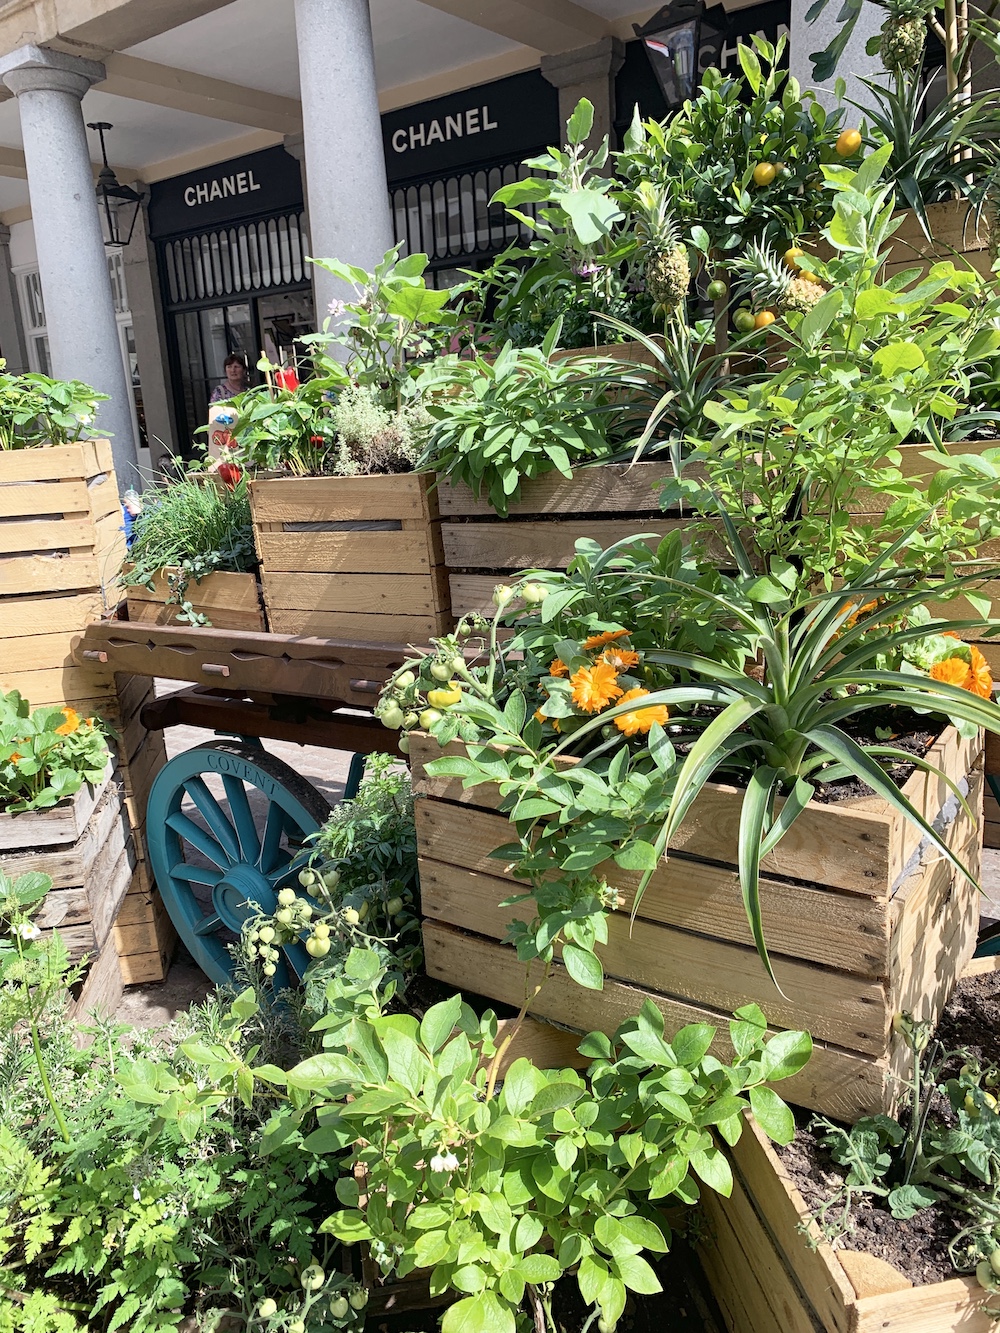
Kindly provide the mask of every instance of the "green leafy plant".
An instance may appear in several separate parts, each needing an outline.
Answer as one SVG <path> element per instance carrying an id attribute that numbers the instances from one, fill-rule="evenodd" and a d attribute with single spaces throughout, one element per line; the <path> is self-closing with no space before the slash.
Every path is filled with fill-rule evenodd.
<path id="1" fill-rule="evenodd" d="M 92 434 L 98 405 L 108 397 L 80 381 L 57 380 L 38 373 L 12 374 L 4 370 L 5 363 L 0 359 L 0 451 L 71 443 Z"/>
<path id="2" fill-rule="evenodd" d="M 95 785 L 103 779 L 108 764 L 109 754 L 105 735 L 93 717 L 81 718 L 73 708 L 40 707 L 33 710 L 16 690 L 4 695 L 0 693 L 0 810 L 11 814 L 50 807 L 76 794 L 85 782 Z"/>
<path id="3" fill-rule="evenodd" d="M 608 461 L 615 424 L 625 418 L 627 405 L 608 396 L 612 386 L 625 382 L 613 363 L 603 358 L 555 356 L 561 325 L 557 319 L 539 348 L 514 349 L 508 342 L 494 361 L 480 355 L 468 360 L 444 360 L 423 379 L 424 404 L 432 420 L 419 466 L 470 486 L 477 496 L 485 494 L 494 510 L 503 517 L 520 496 L 521 482 L 555 470 L 569 478 L 575 465 Z"/>
<path id="4" fill-rule="evenodd" d="M 344 1209 L 328 1218 L 322 1228 L 345 1242 L 371 1242 L 386 1272 L 430 1268 L 431 1291 L 460 1294 L 441 1320 L 443 1332 L 512 1333 L 525 1306 L 540 1326 L 556 1333 L 551 1304 L 552 1284 L 572 1273 L 585 1304 L 611 1325 L 622 1315 L 628 1290 L 648 1295 L 661 1287 L 644 1254 L 663 1253 L 671 1235 L 657 1201 L 696 1203 L 701 1185 L 729 1194 L 733 1176 L 713 1134 L 733 1143 L 739 1139 L 744 1111 L 752 1108 L 767 1133 L 784 1143 L 794 1131 L 791 1114 L 767 1083 L 795 1074 L 810 1057 L 808 1034 L 785 1032 L 766 1040 L 766 1021 L 756 1005 L 740 1011 L 729 1027 L 735 1062 L 728 1066 L 711 1053 L 718 1035 L 712 1026 L 697 1023 L 667 1036 L 661 1013 L 649 1002 L 610 1039 L 596 1032 L 582 1040 L 581 1051 L 593 1060 L 586 1079 L 572 1070 L 539 1071 L 522 1057 L 498 1075 L 507 1040 L 498 1041 L 495 1016 L 476 1017 L 457 995 L 416 1017 L 385 1013 L 378 993 L 384 970 L 375 956 L 357 950 L 329 986 L 330 1012 L 322 1022 L 324 1051 L 289 1071 L 284 1081 L 291 1097 L 320 1121 L 303 1146 L 321 1155 L 350 1152 L 365 1176 L 342 1175 L 336 1190 Z M 275 1122 L 271 1140 L 280 1142 L 285 1130 Z"/>
<path id="5" fill-rule="evenodd" d="M 339 363 L 329 358 L 324 359 L 320 371 L 303 382 L 294 368 L 273 366 L 263 355 L 257 366 L 264 374 L 264 383 L 234 396 L 230 405 L 235 418 L 231 426 L 231 458 L 252 470 L 286 470 L 297 476 L 322 474 L 330 465 L 330 459 L 335 455 L 336 437 L 330 417 L 330 407 L 336 392 L 349 382 L 347 374 Z"/>

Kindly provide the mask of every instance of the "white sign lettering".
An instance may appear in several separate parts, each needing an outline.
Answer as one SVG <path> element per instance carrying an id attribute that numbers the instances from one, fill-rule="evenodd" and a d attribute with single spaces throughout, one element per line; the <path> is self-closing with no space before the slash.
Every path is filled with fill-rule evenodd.
<path id="1" fill-rule="evenodd" d="M 222 177 L 213 178 L 188 187 L 184 190 L 183 198 L 186 205 L 192 208 L 219 199 L 260 190 L 262 186 L 254 179 L 254 174 L 252 170 Z"/>
<path id="2" fill-rule="evenodd" d="M 435 119 L 395 130 L 391 138 L 392 149 L 399 154 L 436 143 L 445 143 L 453 139 L 491 131 L 498 129 L 498 122 L 490 119 L 489 106 L 468 108 L 464 113 L 444 116 L 443 120 Z"/>

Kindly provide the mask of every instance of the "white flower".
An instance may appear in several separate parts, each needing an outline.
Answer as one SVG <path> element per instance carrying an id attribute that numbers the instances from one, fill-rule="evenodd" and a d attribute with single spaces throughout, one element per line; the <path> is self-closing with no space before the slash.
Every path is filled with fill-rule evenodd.
<path id="1" fill-rule="evenodd" d="M 141 1201 L 141 1193 L 138 1187 L 136 1185 L 133 1189 L 133 1199 L 137 1202 Z"/>
<path id="2" fill-rule="evenodd" d="M 329 304 L 328 308 L 329 314 L 335 318 L 339 318 L 344 314 L 346 307 L 345 302 L 338 299 L 333 299 Z"/>
<path id="3" fill-rule="evenodd" d="M 430 1161 L 430 1170 L 437 1173 L 448 1171 L 453 1171 L 459 1167 L 459 1160 L 455 1154 L 451 1152 L 443 1154 L 436 1154 Z"/>
<path id="4" fill-rule="evenodd" d="M 42 938 L 42 931 L 35 925 L 29 922 L 25 922 L 17 926 L 17 934 L 23 939 L 27 941 L 34 941 Z"/>

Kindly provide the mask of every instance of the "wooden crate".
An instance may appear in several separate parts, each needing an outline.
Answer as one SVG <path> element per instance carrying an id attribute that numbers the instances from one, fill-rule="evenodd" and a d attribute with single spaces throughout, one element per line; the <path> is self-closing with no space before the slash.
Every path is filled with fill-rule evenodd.
<path id="1" fill-rule="evenodd" d="M 991 277 L 993 257 L 990 249 L 989 220 L 985 215 L 978 220 L 966 200 L 951 200 L 927 206 L 926 210 L 933 243 L 928 240 L 913 210 L 903 211 L 901 224 L 890 240 L 888 257 L 883 276 L 883 282 L 901 271 L 918 266 L 924 267 L 936 262 L 951 259 L 959 269 L 969 265 L 984 276 Z"/>
<path id="2" fill-rule="evenodd" d="M 706 1189 L 701 1196 L 706 1225 L 698 1245 L 699 1256 L 730 1333 L 904 1333 L 991 1333 L 997 1325 L 984 1308 L 989 1299 L 972 1276 L 914 1287 L 885 1262 L 864 1263 L 849 1250 L 835 1250 L 826 1242 L 771 1144 L 750 1118 L 736 1147 L 725 1147 L 734 1175 L 733 1193 L 728 1199 Z"/>
<path id="3" fill-rule="evenodd" d="M 123 981 L 118 956 L 114 949 L 106 948 L 89 962 L 85 974 L 71 990 L 72 997 L 67 1014 L 72 1021 L 84 1021 L 96 1014 L 107 1016 L 113 1015 L 119 1006 L 123 992 Z"/>
<path id="4" fill-rule="evenodd" d="M 607 977 L 603 992 L 581 989 L 558 964 L 530 1012 L 573 1028 L 612 1030 L 651 997 L 674 1027 L 697 1020 L 724 1027 L 732 1010 L 752 1000 L 760 1004 L 775 1028 L 808 1028 L 816 1040 L 814 1060 L 787 1086 L 790 1099 L 847 1120 L 892 1107 L 908 1053 L 892 1030 L 892 1016 L 902 1008 L 935 1019 L 974 948 L 978 924 L 979 892 L 921 840 L 918 831 L 876 796 L 809 808 L 763 864 L 762 899 L 765 931 L 782 994 L 771 984 L 752 946 L 734 865 L 741 793 L 713 783 L 704 789 L 675 841 L 672 856 L 654 873 L 631 931 L 629 917 L 638 877 L 607 865 L 602 872 L 622 891 L 624 906 L 609 918 L 610 942 L 601 951 Z M 507 817 L 497 814 L 498 792 L 488 784 L 465 791 L 460 780 L 428 778 L 424 765 L 441 753 L 435 741 L 413 733 L 409 753 L 418 790 L 417 820 L 426 963 L 431 976 L 517 1006 L 525 993 L 524 967 L 501 939 L 516 910 L 497 907 L 511 893 L 511 880 L 489 852 L 511 839 Z M 978 872 L 979 828 L 961 813 L 945 785 L 915 771 L 903 790 L 930 821 L 941 816 L 950 845 Z M 982 741 L 964 741 L 949 727 L 928 756 L 956 781 L 967 778 L 973 811 L 982 800 Z"/>
<path id="5" fill-rule="evenodd" d="M 508 581 L 515 572 L 528 569 L 565 569 L 574 556 L 577 537 L 590 537 L 605 546 L 640 533 L 656 533 L 657 540 L 688 522 L 680 514 L 666 515 L 660 511 L 656 486 L 673 475 L 669 463 L 649 462 L 634 465 L 608 465 L 578 469 L 569 481 L 555 472 L 522 484 L 520 501 L 511 505 L 509 519 L 499 519 L 485 498 L 478 500 L 467 486 L 443 480 L 438 487 L 444 554 L 450 577 L 452 610 L 457 617 L 472 611 L 493 615 L 492 593 L 498 583 Z"/>
<path id="6" fill-rule="evenodd" d="M 351 477 L 321 477 L 256 480 L 249 483 L 254 526 L 268 626 L 272 632 L 387 643 L 424 643 L 431 637 L 448 632 L 452 626 L 436 496 L 430 477 L 416 473 Z"/>
<path id="7" fill-rule="evenodd" d="M 77 665 L 72 656 L 73 637 L 117 600 L 115 580 L 125 553 L 122 516 L 109 441 L 95 440 L 50 448 L 0 452 L 0 639 L 5 641 L 0 663 L 0 690 L 18 689 L 33 705 L 71 703 L 75 706 L 114 693 L 109 670 L 100 664 Z"/>
<path id="8" fill-rule="evenodd" d="M 256 574 L 219 571 L 208 575 L 199 582 L 191 581 L 184 594 L 184 600 L 190 602 L 195 611 L 203 615 L 212 628 L 263 632 L 265 626 Z M 176 623 L 181 608 L 171 597 L 167 576 L 174 571 L 165 568 L 153 581 L 152 589 L 140 584 L 130 584 L 126 587 L 128 620 L 161 625 Z"/>
<path id="9" fill-rule="evenodd" d="M 0 867 L 9 877 L 38 871 L 52 876 L 53 884 L 34 920 L 45 933 L 59 932 L 73 960 L 101 954 L 107 945 L 118 910 L 131 883 L 135 861 L 132 839 L 123 814 L 120 782 L 117 768 L 111 762 L 103 782 L 96 787 L 84 786 L 75 796 L 50 809 L 0 816 Z"/>

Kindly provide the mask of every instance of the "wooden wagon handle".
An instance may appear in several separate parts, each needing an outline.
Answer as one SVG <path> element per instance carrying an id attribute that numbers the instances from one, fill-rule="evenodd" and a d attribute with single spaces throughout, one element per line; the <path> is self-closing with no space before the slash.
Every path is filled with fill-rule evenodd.
<path id="1" fill-rule="evenodd" d="M 230 667 L 221 664 L 207 663 L 203 663 L 201 667 L 202 672 L 212 676 L 229 677 L 230 673 Z"/>
<path id="2" fill-rule="evenodd" d="M 108 662 L 108 655 L 105 651 L 89 649 L 84 649 L 81 654 L 84 659 L 104 664 Z"/>

